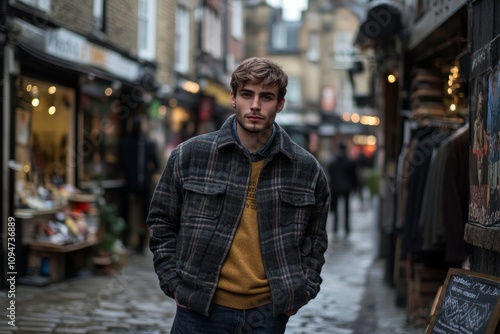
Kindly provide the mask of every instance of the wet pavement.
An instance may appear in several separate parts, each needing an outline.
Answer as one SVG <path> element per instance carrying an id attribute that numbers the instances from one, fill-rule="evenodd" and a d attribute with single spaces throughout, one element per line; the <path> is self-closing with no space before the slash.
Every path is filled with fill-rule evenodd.
<path id="1" fill-rule="evenodd" d="M 127 265 L 112 276 L 85 275 L 43 287 L 16 285 L 16 307 L 15 328 L 8 324 L 7 310 L 8 302 L 6 291 L 1 291 L 0 306 L 5 314 L 0 321 L 0 333 L 20 333 L 101 334 L 106 333 L 159 334 L 168 333 L 175 313 L 175 302 L 164 295 L 159 288 L 157 278 L 152 267 L 151 254 L 131 257 Z M 396 307 L 394 290 L 385 285 L 383 278 L 384 262 L 377 258 L 376 205 L 366 208 L 354 197 L 351 208 L 351 232 L 349 236 L 331 234 L 322 275 L 324 280 L 319 295 L 291 318 L 288 324 L 286 333 L 295 334 L 401 334 L 417 334 L 425 331 L 407 325 L 405 309 Z M 329 216 L 328 231 L 332 230 Z"/>

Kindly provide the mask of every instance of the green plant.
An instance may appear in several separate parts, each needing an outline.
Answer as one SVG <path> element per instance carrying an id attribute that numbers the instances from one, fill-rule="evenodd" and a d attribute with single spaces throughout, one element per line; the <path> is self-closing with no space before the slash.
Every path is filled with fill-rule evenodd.
<path id="1" fill-rule="evenodd" d="M 366 187 L 368 188 L 372 197 L 379 194 L 379 175 L 378 170 L 374 169 L 370 171 L 366 177 L 365 182 Z"/>
<path id="2" fill-rule="evenodd" d="M 102 197 L 102 202 L 100 198 L 98 203 L 101 231 L 102 240 L 99 245 L 99 249 L 107 253 L 111 254 L 113 253 L 118 242 L 121 242 L 121 235 L 125 228 L 125 221 L 118 213 L 118 209 L 116 205 L 108 203 Z"/>
<path id="3" fill-rule="evenodd" d="M 126 227 L 126 224 L 124 218 L 120 216 L 118 206 L 113 203 L 109 203 L 106 199 L 105 192 L 99 181 L 97 185 L 93 190 L 93 192 L 96 196 L 97 200 L 97 207 L 99 211 L 99 234 L 100 241 L 97 247 L 101 255 L 107 255 L 111 256 L 116 255 L 122 255 L 124 246 L 121 241 L 122 234 Z"/>

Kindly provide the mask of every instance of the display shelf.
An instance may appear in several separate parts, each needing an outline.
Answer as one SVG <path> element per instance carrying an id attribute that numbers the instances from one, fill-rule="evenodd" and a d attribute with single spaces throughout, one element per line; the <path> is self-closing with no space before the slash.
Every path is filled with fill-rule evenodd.
<path id="1" fill-rule="evenodd" d="M 46 242 L 34 240 L 29 243 L 31 249 L 39 251 L 43 251 L 61 253 L 65 253 L 74 251 L 86 248 L 97 244 L 99 242 L 95 236 L 84 241 L 68 244 L 62 245 Z"/>
<path id="2" fill-rule="evenodd" d="M 48 215 L 52 215 L 56 213 L 61 211 L 62 207 L 55 207 L 57 208 L 36 209 L 29 208 L 25 209 L 16 209 L 14 212 L 14 216 L 15 218 L 24 219 L 28 219 L 35 218 L 41 216 Z"/>
<path id="3" fill-rule="evenodd" d="M 47 242 L 37 241 L 35 240 L 29 243 L 30 248 L 29 253 L 29 264 L 31 268 L 41 268 L 43 258 L 47 258 L 50 269 L 50 282 L 55 282 L 62 281 L 70 275 L 66 266 L 69 259 L 73 267 L 77 270 L 86 267 L 86 264 L 88 256 L 87 252 L 90 248 L 98 243 L 98 238 L 92 237 L 84 241 L 63 245 L 52 244 Z"/>

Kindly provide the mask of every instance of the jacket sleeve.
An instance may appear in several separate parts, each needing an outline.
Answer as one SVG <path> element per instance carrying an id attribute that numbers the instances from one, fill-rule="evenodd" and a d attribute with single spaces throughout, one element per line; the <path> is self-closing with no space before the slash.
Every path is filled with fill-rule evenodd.
<path id="1" fill-rule="evenodd" d="M 315 192 L 316 201 L 310 219 L 304 244 L 302 250 L 303 262 L 303 268 L 306 279 L 306 292 L 309 300 L 315 298 L 319 291 L 322 280 L 320 275 L 322 267 L 325 262 L 324 254 L 328 246 L 328 240 L 326 228 L 330 198 L 330 195 L 327 178 L 324 172 L 321 168 Z"/>
<path id="2" fill-rule="evenodd" d="M 179 152 L 176 148 L 170 156 L 166 166 L 159 180 L 153 195 L 147 220 L 147 224 L 150 235 L 150 249 L 153 254 L 153 261 L 154 267 L 159 279 L 160 286 L 166 295 L 173 298 L 176 288 L 180 281 L 176 272 L 176 243 L 179 226 L 181 201 L 181 187 L 179 182 L 178 160 Z"/>

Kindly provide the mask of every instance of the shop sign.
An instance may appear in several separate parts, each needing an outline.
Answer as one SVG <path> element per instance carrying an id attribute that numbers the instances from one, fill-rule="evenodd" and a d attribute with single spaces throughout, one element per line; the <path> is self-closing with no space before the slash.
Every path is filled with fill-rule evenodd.
<path id="1" fill-rule="evenodd" d="M 425 2 L 426 8 L 423 9 L 425 13 L 416 23 L 412 28 L 408 47 L 411 49 L 415 48 L 417 45 L 434 31 L 456 12 L 466 4 L 468 0 L 443 0 L 439 1 L 429 1 Z"/>
<path id="2" fill-rule="evenodd" d="M 48 29 L 45 35 L 45 52 L 48 54 L 58 58 L 73 62 L 98 68 L 106 71 L 119 77 L 132 81 L 139 79 L 140 69 L 139 64 L 126 58 L 118 53 L 89 42 L 83 37 L 77 34 L 71 32 L 65 29 Z"/>

